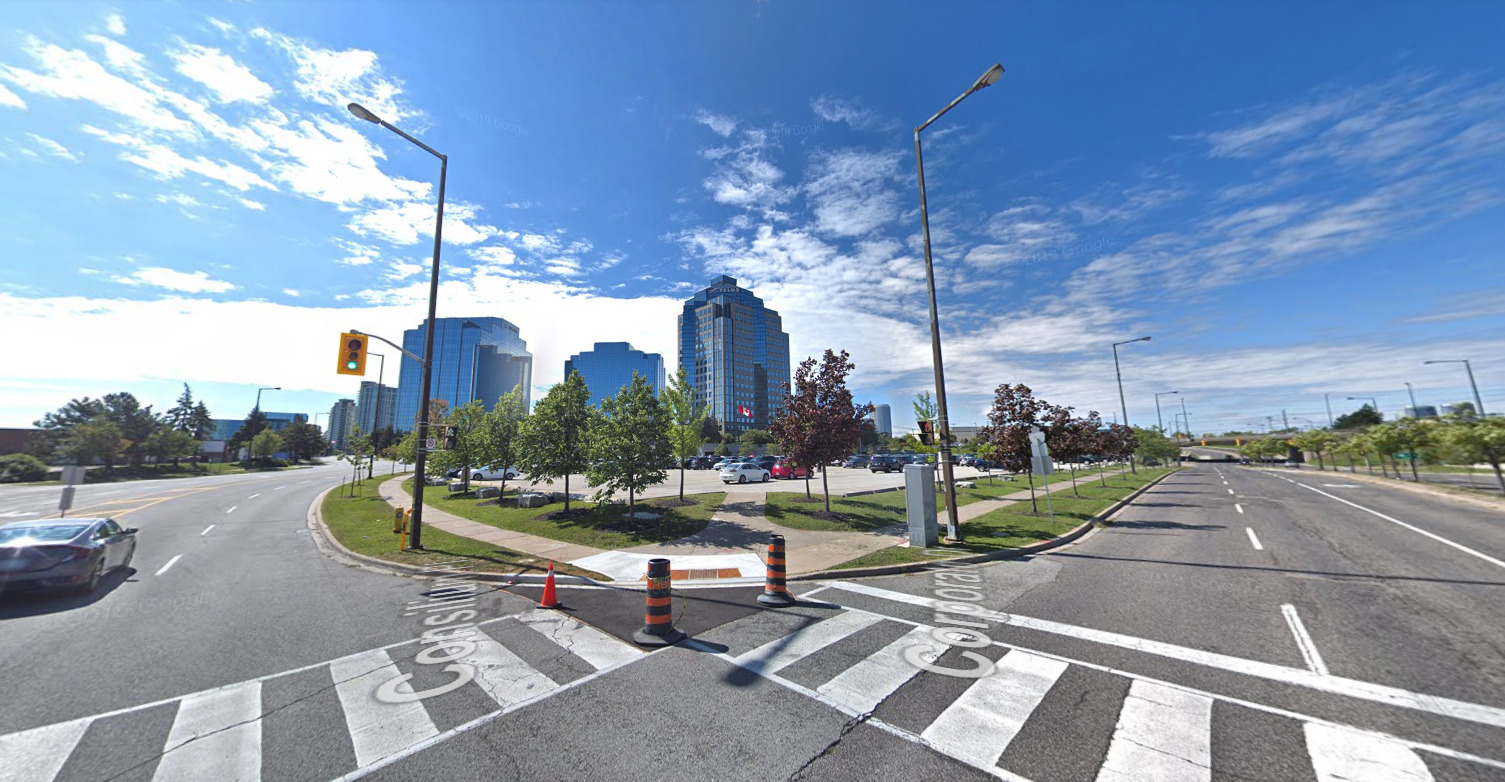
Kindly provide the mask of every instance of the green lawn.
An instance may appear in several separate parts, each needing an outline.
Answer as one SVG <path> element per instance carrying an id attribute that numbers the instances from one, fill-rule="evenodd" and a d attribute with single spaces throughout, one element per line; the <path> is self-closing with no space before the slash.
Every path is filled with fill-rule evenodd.
<path id="1" fill-rule="evenodd" d="M 840 517 L 833 519 L 821 518 L 825 508 L 823 495 L 816 495 L 816 502 L 806 502 L 803 494 L 780 492 L 768 492 L 765 508 L 765 517 L 774 524 L 797 529 L 819 531 L 868 531 L 895 524 L 903 523 L 905 519 L 905 492 L 895 491 L 854 497 L 831 497 L 831 510 Z"/>
<path id="2" fill-rule="evenodd" d="M 1017 502 L 960 524 L 961 543 L 931 550 L 948 552 L 955 556 L 1011 549 L 1059 536 L 1092 518 L 1135 490 L 1171 471 L 1174 468 L 1140 468 L 1137 475 L 1120 476 L 1115 473 L 1106 476 L 1106 488 L 1095 478 L 1091 482 L 1078 480 L 1079 499 L 1072 497 L 1069 486 L 1063 494 L 1053 483 L 1051 506 L 1055 512 L 1054 521 L 1049 517 L 1043 491 L 1039 495 L 1040 515 L 1034 515 L 1028 502 Z M 842 569 L 888 565 L 942 558 L 926 554 L 924 549 L 893 547 L 871 553 L 837 566 Z"/>
<path id="3" fill-rule="evenodd" d="M 391 476 L 379 476 L 356 484 L 361 496 L 350 498 L 337 491 L 329 492 L 321 507 L 322 518 L 340 544 L 354 552 L 405 565 L 420 566 L 465 560 L 450 566 L 485 572 L 514 573 L 541 573 L 546 571 L 551 561 L 449 533 L 427 525 L 422 531 L 423 552 L 398 551 L 400 536 L 392 534 L 393 510 L 377 493 L 377 485 Z M 604 575 L 563 563 L 555 563 L 557 573 L 607 580 Z"/>
<path id="4" fill-rule="evenodd" d="M 686 500 L 697 504 L 683 507 L 665 507 L 664 503 L 677 501 L 677 497 L 638 500 L 637 511 L 659 514 L 660 518 L 652 521 L 636 520 L 628 523 L 625 504 L 600 506 L 586 501 L 571 501 L 571 509 L 585 509 L 587 513 L 562 520 L 547 520 L 539 517 L 564 509 L 562 501 L 540 508 L 503 507 L 489 500 L 477 500 L 473 493 L 449 493 L 445 486 L 427 487 L 424 499 L 426 504 L 468 519 L 505 529 L 571 543 L 609 550 L 671 541 L 696 534 L 705 528 L 725 496 L 724 492 L 686 495 Z M 412 479 L 404 481 L 404 492 L 412 493 Z M 509 487 L 506 497 L 516 497 L 517 490 Z"/>

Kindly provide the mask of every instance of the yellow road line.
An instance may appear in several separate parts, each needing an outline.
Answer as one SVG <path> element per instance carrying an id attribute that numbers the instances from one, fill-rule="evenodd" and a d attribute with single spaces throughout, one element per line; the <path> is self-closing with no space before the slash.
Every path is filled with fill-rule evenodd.
<path id="1" fill-rule="evenodd" d="M 76 517 L 84 517 L 96 512 L 105 511 L 110 517 L 119 517 L 142 510 L 167 501 L 222 487 L 204 487 L 195 489 L 186 489 L 173 494 L 159 497 L 137 498 L 121 500 L 105 501 L 81 508 L 69 510 Z M 151 500 L 144 504 L 121 510 L 109 510 L 110 506 L 133 502 L 140 502 L 144 500 Z"/>

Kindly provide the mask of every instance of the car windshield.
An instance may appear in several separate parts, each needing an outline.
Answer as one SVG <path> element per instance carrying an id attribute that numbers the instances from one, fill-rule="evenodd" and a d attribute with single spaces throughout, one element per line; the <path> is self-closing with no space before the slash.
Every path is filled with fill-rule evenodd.
<path id="1" fill-rule="evenodd" d="M 0 545 L 24 545 L 30 543 L 54 543 L 70 540 L 88 528 L 87 523 L 78 525 L 64 525 L 34 526 L 11 528 L 0 528 Z"/>

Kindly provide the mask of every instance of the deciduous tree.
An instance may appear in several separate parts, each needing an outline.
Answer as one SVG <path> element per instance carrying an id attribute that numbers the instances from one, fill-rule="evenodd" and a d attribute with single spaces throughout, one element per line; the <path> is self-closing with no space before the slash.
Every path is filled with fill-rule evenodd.
<path id="1" fill-rule="evenodd" d="M 989 424 L 979 431 L 978 440 L 986 439 L 992 446 L 991 453 L 1002 468 L 1013 473 L 1027 473 L 1030 485 L 1032 512 L 1038 513 L 1038 504 L 1034 492 L 1030 442 L 1029 435 L 1031 428 L 1049 423 L 1047 417 L 1053 409 L 1049 403 L 1034 397 L 1032 389 L 1022 384 L 1000 384 L 995 391 L 995 399 L 988 416 Z"/>
<path id="2" fill-rule="evenodd" d="M 844 349 L 839 354 L 827 348 L 817 370 L 817 361 L 812 356 L 801 362 L 796 372 L 793 392 L 785 394 L 782 414 L 771 424 L 771 431 L 787 458 L 807 469 L 806 488 L 809 495 L 809 475 L 811 471 L 851 452 L 859 440 L 863 419 L 875 409 L 873 404 L 855 405 L 850 391 L 846 386 L 846 378 L 855 367 Z M 821 469 L 826 514 L 831 512 L 827 471 Z"/>
<path id="3" fill-rule="evenodd" d="M 679 499 L 684 500 L 684 484 L 685 460 L 697 453 L 704 440 L 706 422 L 709 418 L 707 406 L 696 403 L 695 388 L 689 381 L 686 371 L 682 365 L 661 393 L 661 400 L 669 420 L 669 434 L 671 451 L 679 467 L 680 476 Z"/>
<path id="4" fill-rule="evenodd" d="M 500 397 L 491 410 L 484 414 L 481 425 L 482 432 L 479 457 L 485 464 L 502 467 L 501 497 L 506 494 L 507 468 L 516 466 L 521 459 L 519 431 L 527 414 L 521 382 L 510 392 Z"/>
<path id="5" fill-rule="evenodd" d="M 634 518 L 636 494 L 664 480 L 666 475 L 663 465 L 670 456 L 670 418 L 645 378 L 634 372 L 632 381 L 615 396 L 601 399 L 601 413 L 591 422 L 589 439 L 592 462 L 587 469 L 587 477 L 597 488 L 597 500 L 613 498 L 616 491 L 625 490 L 628 494 L 628 519 Z"/>
<path id="6" fill-rule="evenodd" d="M 590 393 L 578 372 L 572 372 L 566 380 L 554 386 L 535 406 L 533 412 L 520 427 L 521 469 L 535 481 L 563 478 L 565 482 L 565 511 L 569 510 L 569 475 L 585 471 L 588 462 L 590 426 L 594 410 L 588 404 Z"/>
<path id="7" fill-rule="evenodd" d="M 259 432 L 251 441 L 250 448 L 253 457 L 263 460 L 269 459 L 283 448 L 283 438 L 276 432 L 269 429 Z"/>
<path id="8" fill-rule="evenodd" d="M 113 468 L 115 462 L 126 444 L 119 426 L 107 418 L 102 416 L 71 426 L 63 437 L 60 450 L 65 455 L 76 459 L 79 464 L 87 464 L 96 460 L 103 461 L 107 471 Z"/>

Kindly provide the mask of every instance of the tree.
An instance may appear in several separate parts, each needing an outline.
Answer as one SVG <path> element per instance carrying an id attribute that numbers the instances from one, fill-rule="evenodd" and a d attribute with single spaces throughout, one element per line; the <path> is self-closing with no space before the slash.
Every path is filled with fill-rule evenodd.
<path id="1" fill-rule="evenodd" d="M 516 465 L 521 455 L 519 448 L 519 433 L 527 412 L 524 402 L 522 386 L 520 382 L 512 391 L 499 398 L 491 411 L 485 413 L 481 422 L 481 434 L 477 457 L 489 465 L 502 467 L 501 495 L 505 497 L 507 474 L 506 468 Z"/>
<path id="2" fill-rule="evenodd" d="M 437 430 L 431 426 L 432 436 L 443 442 L 445 428 L 452 427 L 458 429 L 454 447 L 448 447 L 430 452 L 428 459 L 437 473 L 444 474 L 459 469 L 462 485 L 462 492 L 470 492 L 471 467 L 500 466 L 504 467 L 509 465 L 494 465 L 489 463 L 487 437 L 484 425 L 486 410 L 483 402 L 477 398 L 455 409 Z"/>
<path id="3" fill-rule="evenodd" d="M 263 460 L 270 459 L 273 455 L 282 450 L 284 444 L 282 438 L 277 432 L 270 430 L 263 430 L 253 437 L 250 444 L 251 453 L 253 457 Z"/>
<path id="4" fill-rule="evenodd" d="M 1368 435 L 1383 456 L 1390 455 L 1399 479 L 1400 473 L 1398 465 L 1394 465 L 1393 459 L 1399 454 L 1407 454 L 1414 481 L 1419 482 L 1417 463 L 1422 457 L 1422 452 L 1432 444 L 1433 422 L 1410 418 L 1404 418 L 1376 426 L 1369 430 Z"/>
<path id="5" fill-rule="evenodd" d="M 253 408 L 239 429 L 233 433 L 227 443 L 227 451 L 233 453 L 238 451 L 240 447 L 251 442 L 255 436 L 269 425 L 266 418 L 259 408 Z"/>
<path id="6" fill-rule="evenodd" d="M 863 419 L 876 408 L 872 403 L 855 406 L 845 380 L 855 367 L 845 349 L 839 353 L 827 348 L 819 365 L 812 356 L 802 361 L 796 373 L 793 392 L 785 394 L 782 413 L 774 420 L 771 429 L 784 453 L 796 464 L 807 467 L 806 488 L 809 495 L 809 471 L 848 454 L 859 441 Z M 827 470 L 821 469 L 826 514 L 831 513 Z"/>
<path id="7" fill-rule="evenodd" d="M 208 439 L 215 429 L 215 423 L 206 405 L 201 401 L 195 405 L 190 431 L 196 439 L 201 440 Z"/>
<path id="8" fill-rule="evenodd" d="M 859 441 L 857 445 L 857 450 L 864 451 L 876 447 L 879 442 L 880 434 L 877 430 L 875 422 L 870 418 L 865 418 L 860 426 Z"/>
<path id="9" fill-rule="evenodd" d="M 684 486 L 685 460 L 699 451 L 700 445 L 704 442 L 705 424 L 709 419 L 707 406 L 695 404 L 695 387 L 689 382 L 686 370 L 681 366 L 661 393 L 661 400 L 669 420 L 669 431 L 670 449 L 678 464 L 680 474 L 679 501 L 684 500 Z"/>
<path id="10" fill-rule="evenodd" d="M 87 464 L 96 460 L 103 461 L 107 471 L 111 469 L 126 445 L 119 426 L 107 418 L 102 416 L 96 419 L 79 423 L 71 427 L 63 437 L 60 449 L 64 455 L 74 458 L 80 464 Z"/>
<path id="11" fill-rule="evenodd" d="M 533 412 L 520 426 L 521 469 L 536 481 L 563 478 L 565 482 L 565 511 L 569 511 L 569 476 L 584 471 L 588 461 L 590 425 L 594 410 L 588 404 L 590 394 L 584 381 L 577 372 L 572 372 L 566 380 L 554 386 L 535 406 Z"/>
<path id="12" fill-rule="evenodd" d="M 405 465 L 416 463 L 417 433 L 415 429 L 405 433 L 399 442 L 394 446 L 397 460 L 401 462 Z"/>
<path id="13" fill-rule="evenodd" d="M 670 455 L 671 422 L 669 416 L 644 377 L 634 371 L 632 381 L 615 396 L 601 399 L 601 414 L 594 417 L 588 437 L 592 462 L 587 469 L 587 477 L 597 488 L 595 495 L 598 501 L 612 499 L 618 489 L 628 492 L 628 519 L 634 518 L 636 494 L 664 480 L 666 475 L 663 465 Z"/>
<path id="14" fill-rule="evenodd" d="M 707 414 L 701 426 L 701 442 L 705 444 L 720 444 L 722 433 L 720 424 L 714 416 Z"/>
<path id="15" fill-rule="evenodd" d="M 936 420 L 938 413 L 938 408 L 929 391 L 923 391 L 916 395 L 912 405 L 917 424 L 921 420 Z"/>
<path id="16" fill-rule="evenodd" d="M 1325 463 L 1323 459 L 1323 453 L 1330 450 L 1338 439 L 1332 432 L 1318 429 L 1313 429 L 1298 434 L 1291 438 L 1293 444 L 1301 451 L 1315 453 L 1320 470 L 1325 470 Z"/>
<path id="17" fill-rule="evenodd" d="M 143 452 L 159 463 L 170 458 L 176 466 L 181 458 L 190 456 L 197 452 L 200 444 L 189 432 L 177 429 L 165 423 L 147 437 L 143 445 Z"/>
<path id="18" fill-rule="evenodd" d="M 714 450 L 714 455 L 721 457 L 725 457 L 730 455 L 730 449 L 726 442 L 720 442 Z"/>
<path id="19" fill-rule="evenodd" d="M 1460 401 L 1450 406 L 1452 409 L 1452 417 L 1460 419 L 1472 419 L 1477 418 L 1475 406 L 1473 402 L 1469 401 Z"/>
<path id="20" fill-rule="evenodd" d="M 1334 423 L 1334 428 L 1339 430 L 1358 429 L 1383 423 L 1383 415 L 1378 412 L 1370 405 L 1366 403 L 1356 411 L 1338 416 Z"/>
<path id="21" fill-rule="evenodd" d="M 152 412 L 152 406 L 142 407 L 134 396 L 128 392 L 119 392 L 104 396 L 105 416 L 120 427 L 123 438 L 128 441 L 124 449 L 132 464 L 139 464 L 144 454 L 145 441 L 160 424 L 160 418 Z"/>
<path id="22" fill-rule="evenodd" d="M 319 428 L 306 422 L 300 420 L 289 424 L 281 434 L 287 451 L 294 461 L 305 460 L 311 460 L 316 456 L 322 454 L 326 445 L 322 432 Z"/>
<path id="23" fill-rule="evenodd" d="M 757 429 L 750 429 L 745 431 L 738 437 L 739 453 L 751 453 L 756 451 L 759 446 L 775 443 L 776 439 L 769 431 Z"/>
<path id="24" fill-rule="evenodd" d="M 164 418 L 165 423 L 174 430 L 193 433 L 196 404 L 193 399 L 190 386 L 184 382 L 183 390 L 173 407 L 166 411 Z"/>
<path id="25" fill-rule="evenodd" d="M 1101 441 L 1108 455 L 1125 464 L 1139 447 L 1139 442 L 1132 428 L 1119 423 L 1111 423 L 1103 434 Z"/>
<path id="26" fill-rule="evenodd" d="M 1501 491 L 1505 493 L 1505 474 L 1502 474 L 1501 461 L 1505 456 L 1505 419 L 1497 418 L 1462 420 L 1450 423 L 1440 431 L 1440 439 L 1460 451 L 1469 465 L 1483 460 L 1490 464 L 1501 487 Z"/>
<path id="27" fill-rule="evenodd" d="M 1163 434 L 1157 430 L 1133 427 L 1133 432 L 1138 444 L 1133 454 L 1141 461 L 1148 459 L 1154 459 L 1167 463 L 1175 461 L 1180 456 L 1180 447 Z"/>
<path id="28" fill-rule="evenodd" d="M 32 424 L 43 431 L 30 446 L 28 451 L 41 458 L 49 458 L 61 449 L 65 437 L 78 425 L 104 416 L 105 408 L 102 401 L 84 397 L 80 399 L 73 399 L 54 412 L 46 414 Z"/>
<path id="29" fill-rule="evenodd" d="M 991 444 L 994 457 L 1001 467 L 1012 473 L 1028 473 L 1031 494 L 1032 512 L 1038 514 L 1038 504 L 1034 494 L 1033 474 L 1029 436 L 1031 428 L 1046 423 L 1045 418 L 1053 407 L 1043 400 L 1036 399 L 1028 386 L 1001 384 L 995 390 L 995 399 L 988 416 L 989 424 L 979 431 L 978 439 L 985 439 Z"/>

